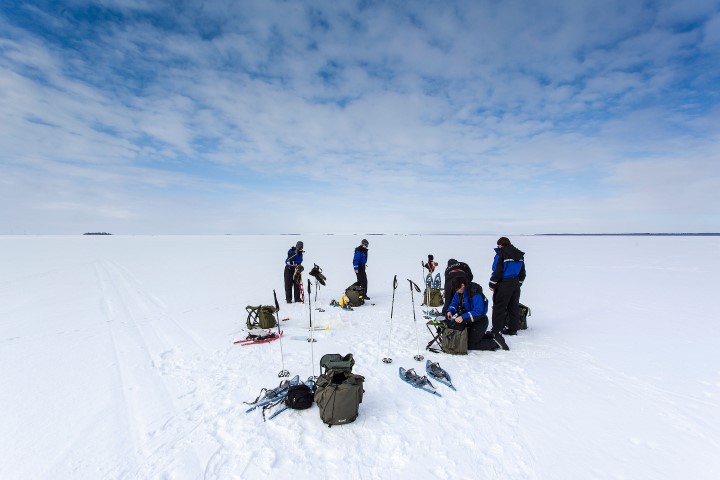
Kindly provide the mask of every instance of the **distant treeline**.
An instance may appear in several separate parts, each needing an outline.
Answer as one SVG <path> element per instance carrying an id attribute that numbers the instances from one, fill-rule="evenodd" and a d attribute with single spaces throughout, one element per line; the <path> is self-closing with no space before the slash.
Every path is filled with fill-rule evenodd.
<path id="1" fill-rule="evenodd" d="M 111 233 L 103 232 L 87 232 L 82 235 L 112 235 Z"/>

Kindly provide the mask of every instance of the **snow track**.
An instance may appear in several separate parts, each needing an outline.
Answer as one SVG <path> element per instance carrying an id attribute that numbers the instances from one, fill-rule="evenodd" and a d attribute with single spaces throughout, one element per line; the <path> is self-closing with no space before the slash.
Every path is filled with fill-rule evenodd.
<path id="1" fill-rule="evenodd" d="M 201 463 L 194 451 L 182 442 L 197 425 L 192 416 L 193 407 L 186 409 L 178 401 L 178 386 L 170 384 L 165 373 L 169 368 L 167 360 L 173 351 L 182 350 L 188 355 L 196 346 L 190 337 L 170 319 L 160 303 L 146 292 L 127 270 L 112 262 L 98 262 L 96 269 L 103 296 L 103 307 L 111 341 L 117 379 L 112 394 L 118 404 L 115 412 L 125 412 L 124 418 L 118 419 L 118 441 L 121 446 L 128 449 L 127 462 L 116 473 L 118 477 L 153 478 L 172 468 L 187 472 L 201 471 Z M 191 455 L 178 455 L 176 450 L 187 450 Z M 180 465 L 170 465 L 180 458 Z"/>

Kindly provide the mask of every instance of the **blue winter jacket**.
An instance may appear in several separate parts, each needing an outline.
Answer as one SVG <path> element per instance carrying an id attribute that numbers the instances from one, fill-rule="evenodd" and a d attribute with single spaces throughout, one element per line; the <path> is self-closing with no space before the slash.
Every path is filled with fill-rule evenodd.
<path id="1" fill-rule="evenodd" d="M 296 266 L 301 264 L 303 260 L 303 256 L 302 252 L 298 252 L 296 247 L 292 247 L 292 248 L 288 250 L 288 253 L 286 261 L 286 268 L 290 268 L 294 269 Z"/>
<path id="2" fill-rule="evenodd" d="M 462 295 L 462 306 L 461 303 L 461 295 L 456 292 L 447 311 L 454 315 L 458 312 L 462 312 L 463 323 L 468 324 L 473 322 L 478 318 L 486 315 L 488 311 L 488 299 L 483 295 L 481 286 L 471 282 L 470 285 L 466 287 L 465 291 Z"/>
<path id="3" fill-rule="evenodd" d="M 353 262 L 354 270 L 358 270 L 360 266 L 363 267 L 366 265 L 368 256 L 368 249 L 363 247 L 364 246 L 360 246 L 355 249 L 354 253 Z"/>
<path id="4" fill-rule="evenodd" d="M 508 245 L 502 248 L 495 248 L 496 254 L 493 261 L 492 269 L 493 271 L 490 280 L 490 288 L 495 288 L 498 283 L 505 279 L 517 277 L 521 284 L 524 280 L 526 275 L 525 268 L 524 253 L 512 245 Z"/>

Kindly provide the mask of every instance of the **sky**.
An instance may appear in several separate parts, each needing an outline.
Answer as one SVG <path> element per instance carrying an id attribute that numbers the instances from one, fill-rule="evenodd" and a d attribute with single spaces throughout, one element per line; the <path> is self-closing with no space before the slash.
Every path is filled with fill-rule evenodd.
<path id="1" fill-rule="evenodd" d="M 646 1 L 609 0 L 405 1 L 202 1 L 104 0 L 27 1 L 3 0 L 0 4 L 0 234 L 72 234 L 101 231 L 119 234 L 435 233 L 520 234 L 543 233 L 718 232 L 720 228 L 720 0 Z"/>

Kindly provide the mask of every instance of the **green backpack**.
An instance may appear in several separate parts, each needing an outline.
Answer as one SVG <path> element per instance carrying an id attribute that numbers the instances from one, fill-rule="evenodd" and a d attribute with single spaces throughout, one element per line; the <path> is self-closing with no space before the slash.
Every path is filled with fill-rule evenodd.
<path id="1" fill-rule="evenodd" d="M 355 364 L 352 353 L 344 356 L 337 354 L 324 354 L 320 361 L 320 365 L 324 372 L 317 378 L 314 398 L 319 408 L 321 420 L 329 426 L 346 424 L 355 421 L 359 413 L 359 405 L 362 401 L 364 391 L 363 389 L 364 377 L 350 372 Z"/>
<path id="2" fill-rule="evenodd" d="M 269 329 L 274 327 L 278 324 L 274 315 L 276 311 L 275 306 L 265 306 L 261 305 L 259 306 L 247 306 L 246 309 L 248 315 L 246 323 L 248 330 L 259 329 Z"/>
<path id="3" fill-rule="evenodd" d="M 364 304 L 363 289 L 357 282 L 347 288 L 345 294 L 349 302 L 350 306 L 355 307 L 360 306 Z"/>
<path id="4" fill-rule="evenodd" d="M 423 304 L 430 307 L 435 307 L 442 306 L 444 302 L 442 298 L 442 290 L 438 288 L 427 288 L 424 290 L 423 299 L 424 299 Z"/>
<path id="5" fill-rule="evenodd" d="M 441 340 L 441 348 L 444 353 L 455 355 L 466 355 L 468 352 L 468 331 L 467 327 L 462 330 L 457 330 L 445 327 L 442 333 Z"/>

